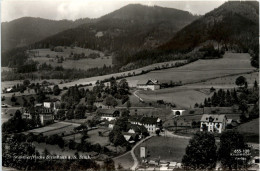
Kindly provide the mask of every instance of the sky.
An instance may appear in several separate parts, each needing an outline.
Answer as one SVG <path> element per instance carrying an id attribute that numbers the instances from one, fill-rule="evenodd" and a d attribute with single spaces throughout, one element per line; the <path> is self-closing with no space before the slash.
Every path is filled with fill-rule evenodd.
<path id="1" fill-rule="evenodd" d="M 43 18 L 55 20 L 59 20 L 64 19 L 73 20 L 81 18 L 97 18 L 120 8 L 126 5 L 131 4 L 141 4 L 151 6 L 155 5 L 159 6 L 179 9 L 191 12 L 193 14 L 197 14 L 202 15 L 218 7 L 225 2 L 225 0 L 189 1 L 185 0 L 179 1 L 156 1 L 144 0 L 140 1 L 132 0 L 1 0 L 1 22 L 9 21 L 26 16 Z"/>

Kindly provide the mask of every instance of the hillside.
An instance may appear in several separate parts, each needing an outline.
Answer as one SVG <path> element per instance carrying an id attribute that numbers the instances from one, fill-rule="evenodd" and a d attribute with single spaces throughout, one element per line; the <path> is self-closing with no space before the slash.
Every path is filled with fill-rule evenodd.
<path id="1" fill-rule="evenodd" d="M 9 22 L 5 22 L 1 23 L 1 33 L 2 37 L 1 41 L 2 47 L 1 51 L 6 51 L 13 48 L 25 46 L 38 41 L 47 37 L 53 35 L 70 28 L 73 28 L 85 23 L 91 22 L 93 20 L 88 19 L 88 18 L 76 20 L 77 21 L 64 20 L 60 20 L 58 21 L 39 18 L 27 17 L 23 17 Z"/>
<path id="2" fill-rule="evenodd" d="M 225 3 L 218 8 L 206 14 L 202 17 L 188 25 L 173 36 L 173 38 L 168 42 L 159 47 L 160 50 L 183 51 L 190 51 L 201 44 L 212 40 L 217 42 L 219 48 L 223 47 L 226 50 L 234 50 L 240 52 L 249 52 L 254 59 L 252 61 L 252 65 L 258 66 L 259 42 L 259 3 L 256 1 L 231 1 Z"/>
<path id="3" fill-rule="evenodd" d="M 36 47 L 50 45 L 63 45 L 70 46 L 74 44 L 81 47 L 99 50 L 102 51 L 117 52 L 120 57 L 120 54 L 128 53 L 132 54 L 141 49 L 145 49 L 154 48 L 163 43 L 167 42 L 169 39 L 169 35 L 172 35 L 185 26 L 198 18 L 198 16 L 194 16 L 188 12 L 170 8 L 165 8 L 156 6 L 152 7 L 144 6 L 145 5 L 131 4 L 133 5 L 128 5 L 117 10 L 100 18 L 94 23 L 82 25 L 76 28 L 64 31 L 48 38 L 35 44 Z"/>

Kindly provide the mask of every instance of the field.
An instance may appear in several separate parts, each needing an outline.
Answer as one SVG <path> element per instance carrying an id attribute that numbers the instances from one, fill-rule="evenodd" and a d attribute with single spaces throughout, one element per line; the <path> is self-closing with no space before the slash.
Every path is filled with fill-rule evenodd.
<path id="1" fill-rule="evenodd" d="M 229 53 L 227 52 L 223 58 L 219 59 L 203 60 L 199 60 L 189 64 L 180 67 L 160 70 L 150 72 L 146 74 L 125 78 L 128 80 L 130 87 L 136 87 L 139 80 L 156 79 L 162 82 L 168 82 L 172 81 L 174 82 L 191 83 L 195 83 L 200 82 L 204 80 L 215 78 L 219 78 L 225 76 L 233 74 L 240 74 L 250 72 L 256 69 L 252 67 L 250 63 L 250 58 L 249 54 L 245 53 Z M 135 72 L 136 74 L 141 72 L 145 67 L 138 69 L 119 73 L 107 75 L 88 78 L 81 79 L 72 82 L 58 85 L 61 87 L 67 86 L 71 86 L 77 84 L 81 84 L 94 83 L 98 80 L 103 80 L 107 78 L 125 75 Z M 161 63 L 155 65 L 161 66 Z M 174 62 L 181 62 L 179 61 L 171 61 Z M 155 63 L 152 67 L 154 68 Z"/>
<path id="2" fill-rule="evenodd" d="M 220 78 L 210 79 L 204 82 L 196 83 L 192 84 L 188 84 L 180 87 L 186 88 L 190 88 L 199 89 L 203 88 L 204 89 L 208 89 L 212 87 L 217 88 L 215 89 L 220 89 L 220 88 L 224 89 L 228 89 L 233 88 L 238 86 L 235 83 L 236 78 L 240 76 L 244 76 L 246 79 L 248 83 L 248 86 L 253 86 L 253 84 L 255 80 L 259 82 L 259 72 L 251 72 L 253 73 L 243 74 L 236 75 L 230 76 L 228 76 Z"/>
<path id="3" fill-rule="evenodd" d="M 245 136 L 248 141 L 253 142 L 259 143 L 259 118 L 257 119 L 255 119 L 249 122 L 242 124 L 237 127 L 237 130 Z"/>
<path id="4" fill-rule="evenodd" d="M 96 129 L 89 131 L 88 132 L 88 136 L 90 137 L 85 140 L 89 142 L 92 144 L 94 144 L 98 143 L 102 146 L 105 146 L 109 144 L 109 140 L 107 135 L 105 134 L 107 133 L 102 133 L 106 135 L 100 136 L 99 135 L 98 131 L 102 132 L 106 132 L 108 130 L 106 129 L 98 128 L 100 129 Z M 79 143 L 80 143 L 82 135 L 80 134 L 75 134 L 73 135 L 63 137 L 65 138 L 63 139 L 68 140 L 72 139 Z"/>
<path id="5" fill-rule="evenodd" d="M 66 147 L 63 149 L 62 149 L 57 145 L 52 145 L 44 143 L 41 143 L 33 142 L 33 144 L 38 152 L 43 155 L 43 153 L 45 149 L 53 155 L 56 154 L 54 155 L 67 156 L 74 156 L 77 151 L 75 150 L 68 149 L 68 147 Z M 78 151 L 78 154 L 83 156 L 87 156 L 89 154 L 88 152 L 84 152 Z"/>
<path id="6" fill-rule="evenodd" d="M 31 50 L 29 51 L 37 54 L 35 56 L 31 54 L 29 59 L 36 61 L 40 64 L 44 63 L 52 65 L 53 67 L 58 66 L 62 66 L 67 69 L 73 69 L 71 68 L 86 70 L 90 68 L 101 67 L 105 66 L 103 65 L 110 66 L 112 65 L 112 56 L 105 56 L 105 54 L 99 51 L 94 50 L 75 47 L 72 49 L 71 47 L 67 47 L 66 49 L 63 47 L 59 47 L 63 49 L 63 52 L 58 52 L 52 51 L 49 49 L 37 49 Z M 87 58 L 76 60 L 68 59 L 71 54 L 71 53 L 76 54 L 80 54 L 84 53 L 86 57 L 87 56 L 91 55 L 89 54 L 95 53 L 100 55 L 101 56 L 95 59 Z M 65 59 L 62 63 L 58 63 L 56 59 L 55 60 L 56 56 L 61 57 L 61 56 Z M 48 55 L 49 57 L 46 56 Z"/>
<path id="7" fill-rule="evenodd" d="M 133 158 L 132 157 L 130 152 L 125 155 L 121 157 L 113 159 L 115 163 L 115 167 L 117 168 L 119 164 L 125 169 L 127 170 L 131 170 L 129 169 L 133 166 L 134 162 Z"/>
<path id="8" fill-rule="evenodd" d="M 137 95 L 143 99 L 145 101 L 153 101 L 162 100 L 169 103 L 172 103 L 181 108 L 187 108 L 194 107 L 194 104 L 197 103 L 204 102 L 204 99 L 210 97 L 211 95 L 212 94 L 209 95 L 196 90 L 190 89 L 182 89 L 178 87 L 177 88 L 161 89 L 162 90 L 152 91 L 138 91 Z"/>
<path id="9" fill-rule="evenodd" d="M 1 82 L 1 87 L 3 91 L 4 88 L 8 88 L 18 84 L 23 84 L 23 80 L 17 80 L 13 81 L 7 81 Z M 50 80 L 46 80 L 47 81 L 53 84 L 58 84 L 62 81 L 64 80 L 56 79 L 48 79 Z M 34 84 L 39 83 L 43 83 L 41 82 L 46 81 L 44 80 L 30 80 L 30 83 L 36 83 Z M 24 93 L 25 95 L 27 91 L 25 91 L 25 93 Z M 19 93 L 16 93 L 18 96 L 19 94 Z M 11 94 L 13 93 L 9 93 L 7 94 Z M 21 94 L 19 95 L 23 95 L 23 94 Z"/>
<path id="10" fill-rule="evenodd" d="M 61 87 L 67 86 L 72 86 L 76 84 L 88 84 L 90 83 L 95 84 L 97 80 L 102 80 L 107 79 L 112 77 L 123 76 L 127 76 L 129 74 L 134 74 L 132 73 L 139 74 L 143 71 L 148 71 L 146 70 L 154 69 L 156 67 L 161 66 L 166 64 L 166 63 L 171 66 L 178 62 L 183 62 L 183 60 L 175 60 L 177 61 L 172 61 L 160 63 L 158 63 L 146 66 L 141 68 L 128 71 L 122 72 L 117 73 L 113 74 L 106 75 L 94 77 L 80 79 L 72 82 L 61 84 L 58 85 Z M 129 86 L 132 87 L 136 87 L 136 85 L 137 81 L 129 82 Z"/>
<path id="11" fill-rule="evenodd" d="M 15 107 L 11 108 L 2 108 L 1 115 L 1 124 L 2 124 L 7 121 L 13 116 L 14 116 L 15 112 L 18 110 L 20 110 L 20 107 Z"/>
<path id="12" fill-rule="evenodd" d="M 64 47 L 60 46 L 57 48 L 62 48 L 63 52 L 58 52 L 52 51 L 49 49 L 34 49 L 29 51 L 35 53 L 36 53 L 35 57 L 47 57 L 45 56 L 49 55 L 51 59 L 52 58 L 56 57 L 57 55 L 59 56 L 63 56 L 64 58 L 68 58 L 71 53 L 79 54 L 84 53 L 86 57 L 92 53 L 97 53 L 102 57 L 106 56 L 101 52 L 100 51 L 83 48 L 77 47 L 70 48 L 72 47 Z M 34 55 L 30 55 L 30 57 L 34 57 Z"/>
<path id="13" fill-rule="evenodd" d="M 74 124 L 63 122 L 59 122 L 39 128 L 28 131 L 29 132 L 35 133 L 38 134 L 43 133 L 45 135 L 49 136 L 55 134 L 59 134 L 59 135 L 63 133 L 66 134 L 68 134 L 72 132 L 75 127 L 81 125 L 79 124 Z"/>
<path id="14" fill-rule="evenodd" d="M 146 147 L 150 156 L 149 158 L 154 160 L 159 158 L 162 160 L 171 162 L 173 161 L 177 162 L 181 162 L 182 158 L 185 153 L 186 146 L 188 145 L 189 140 L 181 138 L 163 137 L 164 136 L 157 137 L 159 136 L 155 136 L 139 145 L 135 150 L 135 154 L 139 160 L 140 161 L 141 161 L 140 156 L 140 147 L 142 146 Z"/>
<path id="15" fill-rule="evenodd" d="M 60 66 L 61 66 L 66 69 L 79 69 L 86 70 L 90 68 L 101 67 L 105 66 L 103 65 L 110 66 L 112 65 L 112 57 L 105 57 L 93 59 L 87 59 L 71 60 L 67 60 L 61 63 L 58 63 L 54 61 L 51 61 L 51 59 L 46 57 L 39 57 L 35 58 L 31 58 L 31 59 L 40 63 L 40 64 L 44 63 L 52 65 L 53 67 Z"/>
<path id="16" fill-rule="evenodd" d="M 168 69 L 159 71 L 155 71 L 139 76 L 127 78 L 132 84 L 136 83 L 142 79 L 156 79 L 162 82 L 170 82 L 168 81 L 178 82 L 180 81 L 186 85 L 178 87 L 157 90 L 155 91 L 138 91 L 136 94 L 144 100 L 149 101 L 163 100 L 166 102 L 177 104 L 176 105 L 181 108 L 186 108 L 194 107 L 194 103 L 203 103 L 205 98 L 211 97 L 213 93 L 210 93 L 209 89 L 213 87 L 217 89 L 221 88 L 226 89 L 230 89 L 236 87 L 235 82 L 236 78 L 241 75 L 247 79 L 249 86 L 252 86 L 255 80 L 258 80 L 259 74 L 258 72 L 251 72 L 255 69 L 250 66 L 250 57 L 248 54 L 226 53 L 222 59 L 204 60 L 200 60 L 190 64 L 177 68 Z"/>
<path id="17" fill-rule="evenodd" d="M 153 71 L 149 73 L 143 75 L 127 78 L 132 84 L 136 83 L 140 80 L 155 79 L 161 82 L 170 82 L 168 81 L 187 83 L 191 83 L 199 81 L 206 79 L 218 77 L 222 77 L 227 75 L 234 74 L 244 73 L 246 72 L 253 71 L 255 68 L 252 67 L 250 63 L 250 58 L 249 54 L 243 53 L 229 53 L 227 52 L 222 59 L 218 59 L 204 60 L 199 60 L 195 62 L 185 65 L 181 67 L 162 70 L 157 71 Z"/>

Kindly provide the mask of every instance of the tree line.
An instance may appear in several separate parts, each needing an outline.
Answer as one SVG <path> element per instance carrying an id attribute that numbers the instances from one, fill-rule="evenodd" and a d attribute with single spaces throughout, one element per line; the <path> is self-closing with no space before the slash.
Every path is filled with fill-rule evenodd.
<path id="1" fill-rule="evenodd" d="M 218 147 L 217 147 L 215 138 L 213 134 L 206 132 L 197 132 L 189 142 L 189 144 L 186 149 L 186 152 L 182 159 L 182 164 L 184 165 L 184 169 L 191 170 L 197 170 L 195 169 L 203 170 L 208 169 L 206 170 L 211 170 L 215 168 L 218 161 L 222 164 L 221 166 L 223 170 L 234 170 L 245 169 L 248 167 L 248 163 L 250 159 L 251 151 L 244 138 L 243 135 L 235 131 L 225 131 L 220 136 L 220 142 Z M 248 151 L 248 155 L 244 154 Z"/>

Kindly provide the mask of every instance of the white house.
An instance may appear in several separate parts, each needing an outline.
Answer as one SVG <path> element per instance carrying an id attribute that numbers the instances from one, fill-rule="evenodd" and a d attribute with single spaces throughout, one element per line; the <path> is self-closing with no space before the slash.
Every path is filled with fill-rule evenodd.
<path id="1" fill-rule="evenodd" d="M 201 124 L 200 131 L 206 131 L 211 132 L 222 133 L 225 129 L 227 125 L 227 120 L 228 122 L 226 115 L 221 115 L 207 114 L 203 114 L 201 120 L 200 119 Z"/>
<path id="2" fill-rule="evenodd" d="M 156 90 L 160 89 L 160 84 L 158 80 L 140 80 L 137 84 L 137 88 L 147 90 Z"/>

